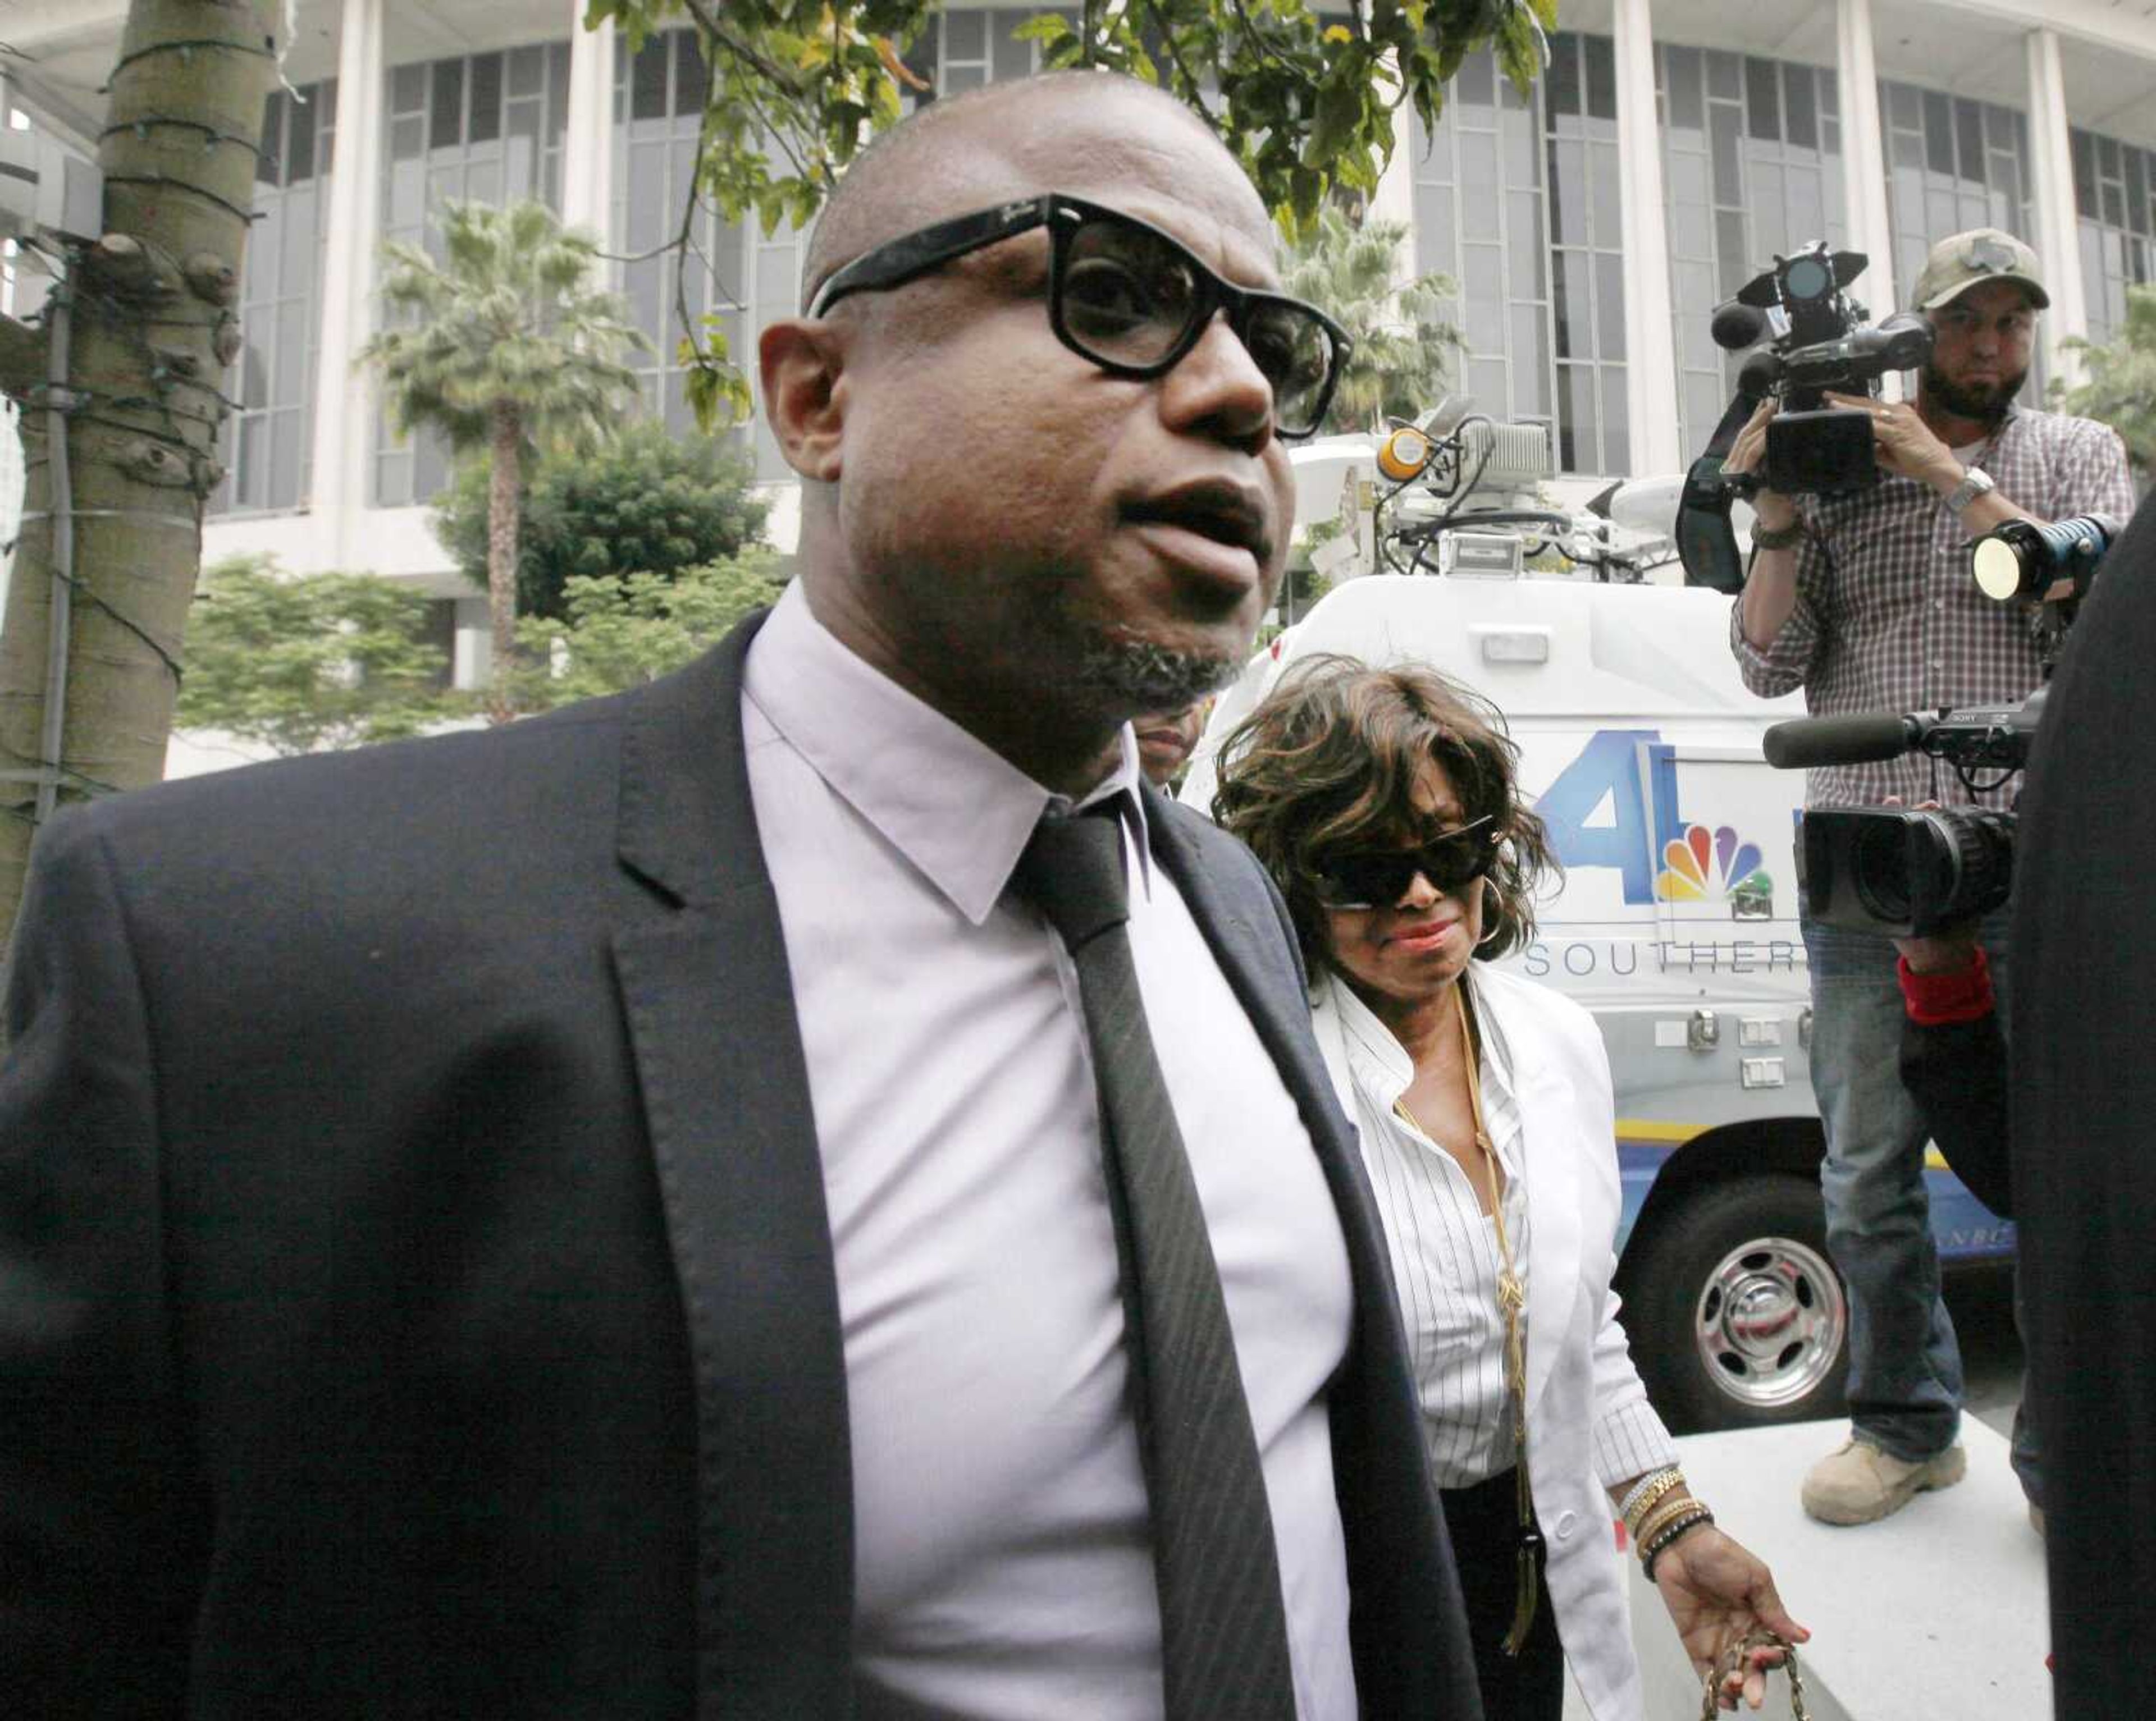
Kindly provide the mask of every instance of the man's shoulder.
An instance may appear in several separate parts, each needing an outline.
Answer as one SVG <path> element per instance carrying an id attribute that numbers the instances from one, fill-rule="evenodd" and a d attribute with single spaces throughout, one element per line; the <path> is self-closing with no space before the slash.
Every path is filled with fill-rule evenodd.
<path id="1" fill-rule="evenodd" d="M 280 759 L 157 784 L 103 799 L 77 810 L 77 817 L 115 837 L 129 837 L 170 827 L 280 814 L 306 817 L 355 812 L 387 798 L 418 811 L 447 811 L 444 796 L 514 782 L 531 770 L 569 770 L 601 732 L 619 729 L 619 706 L 611 699 L 593 701 L 503 727 L 459 731 L 332 752 Z"/>
<path id="2" fill-rule="evenodd" d="M 2123 449 L 2112 427 L 2092 418 L 2035 408 L 2016 408 L 2008 427 L 2014 435 L 2040 447 L 2061 448 L 2081 445 L 2116 444 Z"/>
<path id="3" fill-rule="evenodd" d="M 357 862 L 387 867 L 402 849 L 458 845 L 480 851 L 516 831 L 572 818 L 579 811 L 610 818 L 618 794 L 623 731 L 642 711 L 694 694 L 676 677 L 624 694 L 587 700 L 513 724 L 254 764 L 140 788 L 69 808 L 53 827 L 54 848 L 96 843 L 116 857 L 141 855 L 157 866 L 240 856 L 268 868 L 295 855 L 346 851 Z"/>
<path id="4" fill-rule="evenodd" d="M 1265 897 L 1271 896 L 1270 881 L 1260 862 L 1244 843 L 1193 808 L 1183 805 L 1163 793 L 1149 811 L 1148 817 L 1158 816 L 1173 837 L 1194 850 L 1219 882 Z"/>

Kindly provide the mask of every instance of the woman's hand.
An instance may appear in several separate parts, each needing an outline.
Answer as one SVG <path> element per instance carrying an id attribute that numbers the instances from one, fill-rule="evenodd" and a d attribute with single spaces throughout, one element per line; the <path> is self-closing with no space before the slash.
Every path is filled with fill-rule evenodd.
<path id="1" fill-rule="evenodd" d="M 1757 1629 L 1771 1631 L 1794 1644 L 1808 1642 L 1810 1633 L 1786 1613 L 1766 1565 L 1713 1525 L 1703 1524 L 1687 1532 L 1662 1550 L 1655 1561 L 1654 1580 L 1698 1676 L 1704 1681 L 1712 1673 L 1728 1645 Z M 1784 1655 L 1779 1649 L 1761 1648 L 1748 1652 L 1742 1666 L 1725 1677 L 1716 1694 L 1719 1708 L 1735 1709 L 1740 1697 L 1755 1710 L 1763 1703 L 1767 1669 L 1779 1665 Z"/>

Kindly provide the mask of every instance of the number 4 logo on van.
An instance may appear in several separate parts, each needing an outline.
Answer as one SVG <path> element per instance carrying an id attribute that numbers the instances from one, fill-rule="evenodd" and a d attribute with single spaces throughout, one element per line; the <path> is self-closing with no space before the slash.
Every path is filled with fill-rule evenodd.
<path id="1" fill-rule="evenodd" d="M 1679 805 L 1679 756 L 1655 729 L 1598 730 L 1537 798 L 1534 809 L 1544 819 L 1557 856 L 1568 869 L 1607 868 L 1618 872 L 1625 904 L 1727 903 L 1735 919 L 1771 915 L 1774 884 L 1762 867 L 1761 848 L 1727 823 L 1714 827 L 1685 820 Z M 1776 781 L 1760 776 L 1764 766 L 1742 773 L 1745 784 Z M 1725 761 L 1748 766 L 1752 755 Z M 1717 786 L 1733 781 L 1720 772 Z"/>

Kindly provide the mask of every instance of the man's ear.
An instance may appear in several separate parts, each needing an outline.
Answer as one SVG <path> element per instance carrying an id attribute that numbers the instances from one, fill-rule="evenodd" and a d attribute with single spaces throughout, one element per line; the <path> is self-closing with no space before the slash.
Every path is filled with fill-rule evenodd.
<path id="1" fill-rule="evenodd" d="M 774 322 L 763 331 L 759 341 L 760 376 L 767 421 L 787 462 L 806 479 L 835 483 L 841 473 L 845 394 L 843 378 L 844 344 L 839 330 L 829 322 L 796 318 Z"/>

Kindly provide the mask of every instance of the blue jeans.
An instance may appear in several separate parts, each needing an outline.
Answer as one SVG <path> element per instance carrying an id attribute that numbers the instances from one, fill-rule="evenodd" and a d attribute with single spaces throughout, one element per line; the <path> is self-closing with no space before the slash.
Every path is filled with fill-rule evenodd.
<path id="1" fill-rule="evenodd" d="M 1822 1182 L 1830 1251 L 1848 1287 L 1851 1306 L 1849 1406 L 1856 1433 L 1896 1458 L 1919 1462 L 1944 1450 L 1955 1441 L 1964 1385 L 1958 1344 L 1940 1290 L 1940 1269 L 1922 1172 L 1928 1129 L 1897 1073 L 1899 1042 L 1904 1012 L 1890 940 L 1804 921 L 1814 1013 L 1810 1068 L 1827 1140 Z M 2003 1019 L 2005 1008 L 2007 911 L 1988 915 L 1981 930 Z M 2016 1415 L 2014 1464 L 2031 1500 L 2041 1498 L 2034 1432 Z"/>

